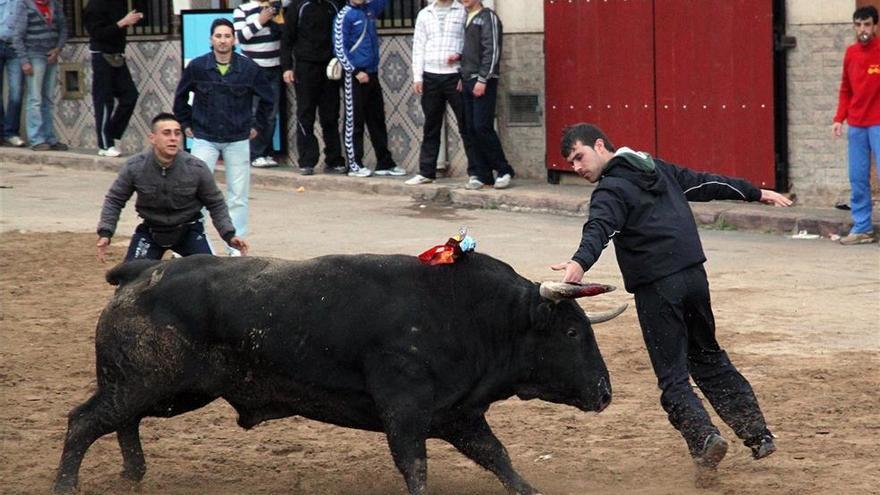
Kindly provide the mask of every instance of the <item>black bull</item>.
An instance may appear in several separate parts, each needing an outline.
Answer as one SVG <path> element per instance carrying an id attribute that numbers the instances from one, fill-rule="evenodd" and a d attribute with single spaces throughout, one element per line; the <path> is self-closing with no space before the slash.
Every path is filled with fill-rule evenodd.
<path id="1" fill-rule="evenodd" d="M 508 454 L 483 417 L 492 402 L 516 396 L 571 405 L 585 411 L 602 411 L 612 399 L 609 377 L 587 316 L 572 298 L 604 292 L 613 288 L 598 285 L 566 286 L 567 294 L 525 279 L 504 263 L 483 254 L 469 254 L 454 264 L 430 267 L 409 256 L 328 256 L 300 262 L 263 258 L 221 258 L 199 255 L 171 261 L 136 261 L 114 267 L 106 279 L 119 287 L 99 319 L 96 332 L 97 390 L 91 398 L 70 412 L 64 448 L 55 483 L 55 492 L 74 492 L 83 455 L 96 438 L 116 431 L 123 458 L 123 476 L 138 482 L 147 470 L 139 438 L 139 421 L 146 416 L 170 417 L 194 410 L 222 397 L 237 410 L 239 426 L 250 428 L 266 420 L 297 415 L 350 428 L 385 432 L 392 455 L 412 494 L 426 492 L 426 438 L 441 438 L 492 473 L 513 493 L 538 493 L 513 469 Z M 603 321 L 619 314 L 621 309 L 598 317 Z"/>

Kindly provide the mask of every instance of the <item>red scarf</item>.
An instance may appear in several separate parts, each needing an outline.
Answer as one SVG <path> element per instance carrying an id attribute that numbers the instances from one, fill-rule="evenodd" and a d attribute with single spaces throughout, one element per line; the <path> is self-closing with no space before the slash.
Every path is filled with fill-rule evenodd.
<path id="1" fill-rule="evenodd" d="M 50 4 L 50 0 L 34 0 L 36 6 L 38 10 L 44 18 L 48 25 L 51 26 L 53 19 L 53 15 Z"/>

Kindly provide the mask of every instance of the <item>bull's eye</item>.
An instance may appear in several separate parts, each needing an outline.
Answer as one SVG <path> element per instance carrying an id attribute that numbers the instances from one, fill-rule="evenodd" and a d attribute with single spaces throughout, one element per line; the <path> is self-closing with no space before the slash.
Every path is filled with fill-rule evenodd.
<path id="1" fill-rule="evenodd" d="M 576 338 L 578 334 L 576 330 L 574 329 L 569 329 L 567 332 L 567 336 L 571 338 Z"/>

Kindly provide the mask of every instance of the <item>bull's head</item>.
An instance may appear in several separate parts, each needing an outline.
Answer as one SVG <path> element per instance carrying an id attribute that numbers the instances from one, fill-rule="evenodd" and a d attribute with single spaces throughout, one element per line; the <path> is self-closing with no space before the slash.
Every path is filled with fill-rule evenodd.
<path id="1" fill-rule="evenodd" d="M 531 364 L 526 380 L 517 386 L 517 396 L 526 400 L 535 398 L 574 406 L 586 411 L 601 411 L 608 406 L 611 400 L 611 387 L 607 369 L 596 342 L 591 324 L 607 321 L 621 314 L 627 306 L 623 305 L 614 310 L 588 316 L 574 300 L 579 297 L 592 296 L 615 290 L 612 286 L 596 284 L 571 284 L 544 282 L 539 289 L 540 296 L 532 315 L 532 331 L 529 336 L 529 345 L 525 359 Z"/>

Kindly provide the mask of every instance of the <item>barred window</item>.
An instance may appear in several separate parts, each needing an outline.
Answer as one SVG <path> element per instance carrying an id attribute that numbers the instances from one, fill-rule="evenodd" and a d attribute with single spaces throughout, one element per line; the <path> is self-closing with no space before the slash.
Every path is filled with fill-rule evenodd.
<path id="1" fill-rule="evenodd" d="M 419 11 L 426 2 L 422 0 L 388 0 L 383 15 L 378 21 L 378 28 L 383 29 L 410 29 L 414 28 L 417 15 Z"/>
<path id="2" fill-rule="evenodd" d="M 135 26 L 128 28 L 128 35 L 168 35 L 173 33 L 173 11 L 172 0 L 121 0 L 126 2 L 128 11 L 135 9 L 144 14 L 143 20 Z M 85 37 L 89 36 L 83 25 L 83 9 L 89 0 L 63 0 L 65 14 L 68 20 L 68 32 L 71 37 Z"/>

